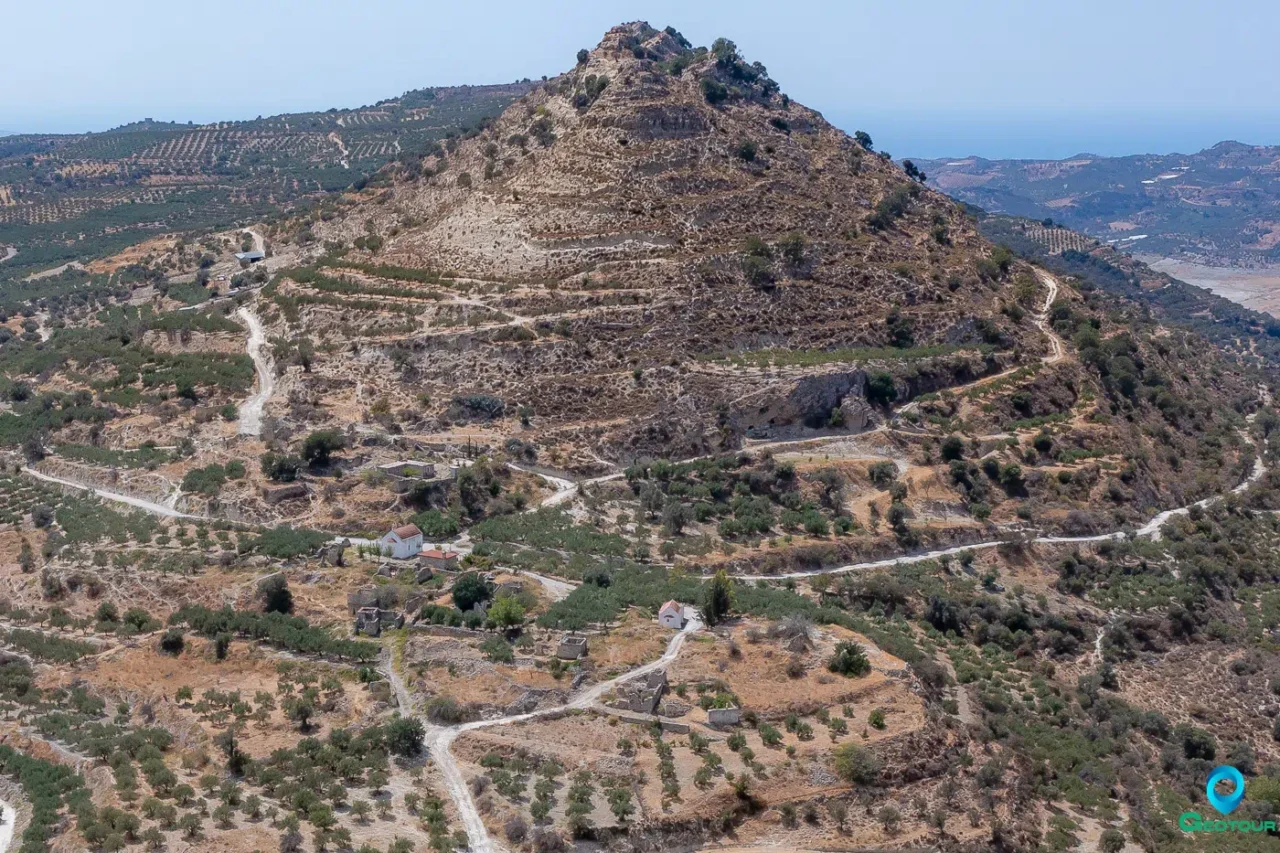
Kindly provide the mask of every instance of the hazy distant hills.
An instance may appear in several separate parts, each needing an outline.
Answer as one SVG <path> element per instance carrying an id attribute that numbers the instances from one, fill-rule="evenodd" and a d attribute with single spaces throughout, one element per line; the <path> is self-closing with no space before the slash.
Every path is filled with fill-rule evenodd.
<path id="1" fill-rule="evenodd" d="M 1175 256 L 1211 264 L 1258 266 L 1280 263 L 1280 146 L 1253 146 L 1227 140 L 1196 154 L 1142 155 L 1109 158 L 1084 153 L 1065 160 L 988 160 L 976 157 L 915 161 L 928 175 L 928 184 L 957 198 L 990 211 L 1041 219 L 1050 218 L 1103 240 L 1144 253 Z"/>

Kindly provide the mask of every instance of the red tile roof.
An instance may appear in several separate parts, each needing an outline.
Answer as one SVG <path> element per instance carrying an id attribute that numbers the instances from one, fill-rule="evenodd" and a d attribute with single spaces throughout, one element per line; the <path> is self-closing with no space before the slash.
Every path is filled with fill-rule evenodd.
<path id="1" fill-rule="evenodd" d="M 420 556 L 438 559 L 455 559 L 458 555 L 454 552 L 445 552 L 435 549 L 432 549 L 421 552 Z"/>
<path id="2" fill-rule="evenodd" d="M 414 524 L 410 524 L 395 528 L 390 532 L 402 539 L 408 539 L 414 536 L 418 536 L 422 535 L 422 531 Z"/>
<path id="3" fill-rule="evenodd" d="M 659 611 L 660 614 L 668 612 L 670 610 L 674 609 L 676 613 L 681 614 L 683 613 L 683 606 L 678 602 L 674 600 L 670 600 L 662 605 Z"/>

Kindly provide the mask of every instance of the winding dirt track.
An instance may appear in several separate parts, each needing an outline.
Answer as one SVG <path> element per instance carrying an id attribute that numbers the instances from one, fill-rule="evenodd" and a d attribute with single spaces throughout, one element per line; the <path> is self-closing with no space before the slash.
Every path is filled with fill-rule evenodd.
<path id="1" fill-rule="evenodd" d="M 675 660 L 688 637 L 702 627 L 701 621 L 691 608 L 686 608 L 687 624 L 670 641 L 661 657 L 607 681 L 595 685 L 581 692 L 567 704 L 523 714 L 476 721 L 448 727 L 437 726 L 420 717 L 426 731 L 424 742 L 432 758 L 440 769 L 447 789 L 454 802 L 469 840 L 469 850 L 473 853 L 501 853 L 506 849 L 490 836 L 478 810 L 461 770 L 450 751 L 451 744 L 461 734 L 483 728 L 520 723 L 558 715 L 570 710 L 581 710 L 592 706 L 604 695 L 621 683 L 664 667 Z M 391 682 L 403 709 L 413 714 L 411 699 L 393 664 L 388 664 Z"/>
<path id="2" fill-rule="evenodd" d="M 479 853 L 494 853 L 505 849 L 490 836 L 449 747 L 460 734 L 482 728 L 520 723 L 591 706 L 619 683 L 662 667 L 675 659 L 689 635 L 702 626 L 694 613 L 684 629 L 672 638 L 661 658 L 583 691 L 565 705 L 524 714 L 443 727 L 424 721 L 426 746 L 437 763 L 470 841 L 470 849 Z M 261 321 L 245 307 L 239 312 L 249 329 L 248 351 L 258 372 L 259 389 L 241 408 L 240 434 L 259 435 L 263 408 L 274 387 L 274 371 L 263 349 L 266 340 Z M 958 553 L 997 547 L 1005 541 L 1000 539 L 821 570 L 770 575 L 766 579 L 776 580 L 886 568 L 899 564 L 920 562 Z M 1163 511 L 1130 535 L 1124 531 L 1080 537 L 1038 536 L 1030 541 L 1046 544 L 1102 542 L 1131 535 L 1158 539 L 1161 526 L 1172 517 L 1187 513 L 1192 506 L 1207 507 L 1222 499 L 1221 494 L 1184 507 Z M 35 478 L 94 492 L 100 497 L 169 517 L 196 518 L 170 507 L 52 477 L 25 467 L 24 471 Z M 1058 284 L 1050 274 L 1036 270 L 1048 291 L 1043 310 L 1032 320 L 1048 338 L 1050 350 L 1041 360 L 1048 365 L 1064 358 L 1065 348 L 1048 323 L 1048 310 L 1058 295 Z M 581 486 L 622 478 L 621 472 L 578 482 L 532 470 L 557 489 L 540 506 L 554 506 L 567 502 L 579 493 Z M 384 668 L 404 714 L 417 715 L 412 699 L 392 660 Z M 573 586 L 563 581 L 531 575 L 558 599 L 568 595 Z M 1249 476 L 1227 494 L 1239 493 L 1261 477 L 1267 469 L 1259 455 Z M 754 444 L 752 450 L 813 442 L 814 438 Z M 4 826 L 0 824 L 0 853 L 5 852 Z M 983 384 L 999 377 L 990 376 L 971 384 Z M 743 579 L 759 580 L 759 575 L 737 575 Z"/>
<path id="3" fill-rule="evenodd" d="M 275 380 L 274 368 L 269 357 L 264 351 L 266 342 L 265 331 L 260 319 L 246 307 L 241 307 L 236 313 L 245 323 L 249 332 L 246 348 L 248 354 L 253 361 L 257 376 L 258 390 L 240 406 L 238 430 L 240 435 L 260 436 L 265 405 L 274 390 Z"/>
<path id="4" fill-rule="evenodd" d="M 206 517 L 181 512 L 170 506 L 153 502 L 123 494 L 93 487 L 77 482 L 46 474 L 27 466 L 22 469 L 25 474 L 39 480 L 72 488 L 83 491 L 88 491 L 105 500 L 120 503 L 165 517 L 189 519 L 202 519 Z"/>

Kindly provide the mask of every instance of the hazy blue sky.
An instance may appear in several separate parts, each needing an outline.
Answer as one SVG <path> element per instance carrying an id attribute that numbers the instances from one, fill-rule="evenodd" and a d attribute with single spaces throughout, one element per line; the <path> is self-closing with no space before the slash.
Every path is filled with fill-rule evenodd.
<path id="1" fill-rule="evenodd" d="M 11 0 L 3 13 L 4 47 L 0 51 L 0 131 L 75 131 L 102 129 L 141 117 L 199 122 L 368 103 L 422 86 L 507 81 L 556 73 L 570 66 L 577 48 L 594 45 L 609 26 L 630 19 L 675 26 L 700 45 L 722 34 L 734 39 L 748 59 L 763 61 L 786 92 L 848 130 L 863 128 L 895 155 L 1067 156 L 1082 150 L 1105 154 L 1198 149 L 1223 139 L 1280 143 L 1280 65 L 1275 56 L 1280 4 L 1272 0 L 1097 0 L 1051 3 L 1030 0 L 898 0 L 894 2 L 761 2 L 754 0 L 679 2 L 429 2 L 406 0 L 267 0 L 194 3 L 187 0 L 63 0 L 49 4 Z"/>

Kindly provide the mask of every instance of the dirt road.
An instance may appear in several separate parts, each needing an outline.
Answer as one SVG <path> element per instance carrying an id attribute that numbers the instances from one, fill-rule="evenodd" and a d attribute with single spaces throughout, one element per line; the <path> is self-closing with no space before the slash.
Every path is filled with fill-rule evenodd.
<path id="1" fill-rule="evenodd" d="M 269 356 L 264 350 L 266 342 L 264 328 L 259 318 L 247 307 L 242 307 L 236 313 L 245 323 L 249 332 L 246 348 L 248 354 L 254 363 L 257 376 L 258 390 L 240 406 L 238 430 L 240 435 L 260 436 L 262 427 L 262 419 L 265 406 L 274 389 L 275 381 L 274 369 Z"/>
<path id="2" fill-rule="evenodd" d="M 172 518 L 203 519 L 204 517 L 181 512 L 170 506 L 149 501 L 111 491 L 88 486 L 77 482 L 46 474 L 29 467 L 23 467 L 23 472 L 36 479 L 77 489 L 83 491 L 88 491 L 106 500 L 121 503 L 159 515 Z"/>
<path id="3" fill-rule="evenodd" d="M 12 804 L 4 800 L 0 800 L 0 853 L 6 853 L 12 844 L 15 820 L 17 816 L 16 810 Z"/>
<path id="4" fill-rule="evenodd" d="M 454 801 L 469 840 L 469 850 L 473 853 L 496 853 L 506 850 L 489 835 L 460 769 L 449 750 L 451 744 L 462 733 L 495 726 L 515 724 L 560 714 L 568 710 L 587 709 L 620 683 L 662 668 L 674 661 L 688 637 L 703 626 L 693 608 L 687 608 L 685 614 L 688 620 L 684 628 L 671 638 L 663 655 L 656 660 L 609 680 L 595 685 L 579 694 L 567 704 L 523 714 L 487 720 L 481 720 L 445 728 L 424 723 L 428 728 L 426 743 L 432 757 L 440 768 L 450 795 Z"/>

